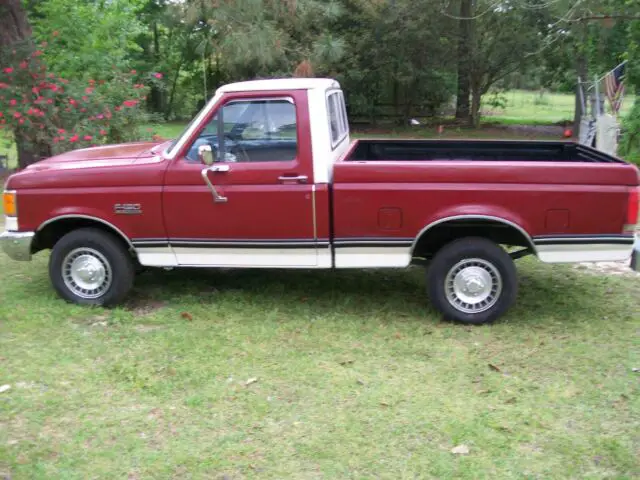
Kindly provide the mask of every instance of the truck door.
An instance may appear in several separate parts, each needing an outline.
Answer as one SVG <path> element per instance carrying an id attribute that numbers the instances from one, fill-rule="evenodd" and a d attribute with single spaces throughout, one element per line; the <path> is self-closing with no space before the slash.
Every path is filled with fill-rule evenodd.
<path id="1" fill-rule="evenodd" d="M 163 196 L 164 217 L 169 244 L 179 265 L 245 267 L 315 267 L 318 263 L 317 254 L 318 242 L 315 225 L 313 174 L 306 90 L 290 92 L 265 92 L 226 94 L 218 103 L 168 169 Z M 211 149 L 216 162 L 209 168 L 200 161 L 198 150 L 203 145 Z"/>

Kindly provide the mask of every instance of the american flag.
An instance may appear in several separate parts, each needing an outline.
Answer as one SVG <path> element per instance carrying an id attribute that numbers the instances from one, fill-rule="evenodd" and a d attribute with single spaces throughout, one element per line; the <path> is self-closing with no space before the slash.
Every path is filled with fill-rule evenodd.
<path id="1" fill-rule="evenodd" d="M 625 63 L 622 63 L 607 74 L 604 79 L 605 87 L 605 92 L 611 106 L 613 113 L 617 114 L 621 106 L 624 94 L 624 85 Z"/>

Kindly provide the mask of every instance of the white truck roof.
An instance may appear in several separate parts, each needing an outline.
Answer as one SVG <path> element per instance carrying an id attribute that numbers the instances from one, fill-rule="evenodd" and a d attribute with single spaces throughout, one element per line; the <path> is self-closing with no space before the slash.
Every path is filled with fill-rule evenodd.
<path id="1" fill-rule="evenodd" d="M 222 93 L 254 91 L 285 90 L 314 90 L 319 89 L 324 90 L 341 88 L 339 83 L 333 79 L 323 78 L 281 78 L 277 79 L 270 79 L 238 82 L 225 85 L 219 88 L 217 92 Z"/>

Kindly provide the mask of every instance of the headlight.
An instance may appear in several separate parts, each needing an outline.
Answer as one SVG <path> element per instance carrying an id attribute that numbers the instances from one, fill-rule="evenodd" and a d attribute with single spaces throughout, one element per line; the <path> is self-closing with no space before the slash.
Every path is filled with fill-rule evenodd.
<path id="1" fill-rule="evenodd" d="M 17 217 L 17 206 L 16 191 L 5 191 L 3 194 L 3 206 L 4 212 L 7 217 Z"/>

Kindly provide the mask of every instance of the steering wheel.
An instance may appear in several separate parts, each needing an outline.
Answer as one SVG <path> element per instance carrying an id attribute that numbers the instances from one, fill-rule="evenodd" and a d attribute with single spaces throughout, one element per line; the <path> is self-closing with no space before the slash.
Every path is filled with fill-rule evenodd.
<path id="1" fill-rule="evenodd" d="M 239 156 L 241 155 L 241 160 L 239 161 L 246 162 L 250 162 L 250 159 L 244 147 L 229 133 L 224 134 L 225 139 L 229 139 L 233 145 L 229 147 L 228 151 L 232 154 Z"/>

